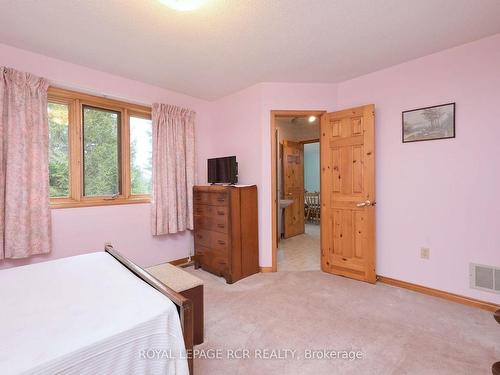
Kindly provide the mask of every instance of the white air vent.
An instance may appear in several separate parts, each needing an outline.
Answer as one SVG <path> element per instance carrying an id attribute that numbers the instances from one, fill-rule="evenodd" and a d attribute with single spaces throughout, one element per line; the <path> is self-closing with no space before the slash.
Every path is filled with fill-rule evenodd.
<path id="1" fill-rule="evenodd" d="M 470 263 L 470 287 L 473 288 L 492 292 L 496 293 L 500 293 L 500 268 L 495 267 L 476 264 Z"/>

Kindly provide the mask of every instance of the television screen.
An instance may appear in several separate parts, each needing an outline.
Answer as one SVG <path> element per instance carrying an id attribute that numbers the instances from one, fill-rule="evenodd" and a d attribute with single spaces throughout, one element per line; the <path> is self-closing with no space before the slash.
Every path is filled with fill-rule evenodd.
<path id="1" fill-rule="evenodd" d="M 224 157 L 218 158 L 208 159 L 208 182 L 213 184 L 216 183 L 221 183 L 236 184 L 238 181 L 238 177 L 236 157 L 234 155 L 229 157 Z"/>

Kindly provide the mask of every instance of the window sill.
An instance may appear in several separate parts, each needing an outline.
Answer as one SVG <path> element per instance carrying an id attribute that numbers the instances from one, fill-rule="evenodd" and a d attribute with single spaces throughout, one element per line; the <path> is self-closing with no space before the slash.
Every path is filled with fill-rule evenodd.
<path id="1" fill-rule="evenodd" d="M 151 199 L 148 197 L 133 197 L 129 198 L 105 199 L 87 199 L 79 201 L 70 199 L 61 199 L 61 198 L 52 200 L 50 204 L 50 208 L 53 209 L 76 208 L 81 207 L 108 206 L 118 205 L 137 204 L 141 204 L 150 203 Z"/>

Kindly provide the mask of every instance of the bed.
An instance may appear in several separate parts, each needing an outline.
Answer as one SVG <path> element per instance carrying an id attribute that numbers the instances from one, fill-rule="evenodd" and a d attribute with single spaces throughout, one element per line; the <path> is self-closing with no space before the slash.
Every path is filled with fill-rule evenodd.
<path id="1" fill-rule="evenodd" d="M 187 375 L 192 369 L 192 360 L 185 359 L 192 349 L 192 302 L 170 289 L 110 247 L 103 252 L 93 253 L 4 270 L 0 272 L 0 370 L 2 374 L 158 374 Z"/>

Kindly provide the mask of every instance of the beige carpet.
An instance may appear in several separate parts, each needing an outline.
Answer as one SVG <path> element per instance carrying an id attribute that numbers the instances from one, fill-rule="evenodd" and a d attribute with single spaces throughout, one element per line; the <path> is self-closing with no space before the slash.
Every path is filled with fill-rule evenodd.
<path id="1" fill-rule="evenodd" d="M 227 285 L 224 280 L 203 271 L 190 268 L 186 269 L 205 281 L 205 343 L 196 347 L 202 356 L 216 355 L 218 349 L 222 359 L 195 359 L 195 371 L 197 375 L 252 374 L 357 374 L 399 374 L 425 375 L 434 374 L 491 374 L 491 364 L 500 359 L 500 327 L 488 312 L 382 284 L 372 285 L 318 272 L 282 272 L 253 275 L 232 285 Z M 335 359 L 321 360 L 303 359 L 306 349 L 351 350 L 361 351 L 364 358 L 356 360 Z M 288 349 L 297 351 L 295 359 L 254 359 L 255 352 L 264 354 L 263 349 Z M 250 359 L 225 359 L 229 352 L 240 348 L 250 350 Z"/>
<path id="2" fill-rule="evenodd" d="M 320 226 L 315 224 L 305 224 L 305 233 L 286 239 L 280 239 L 277 255 L 278 263 L 278 271 L 309 271 L 320 270 Z"/>

